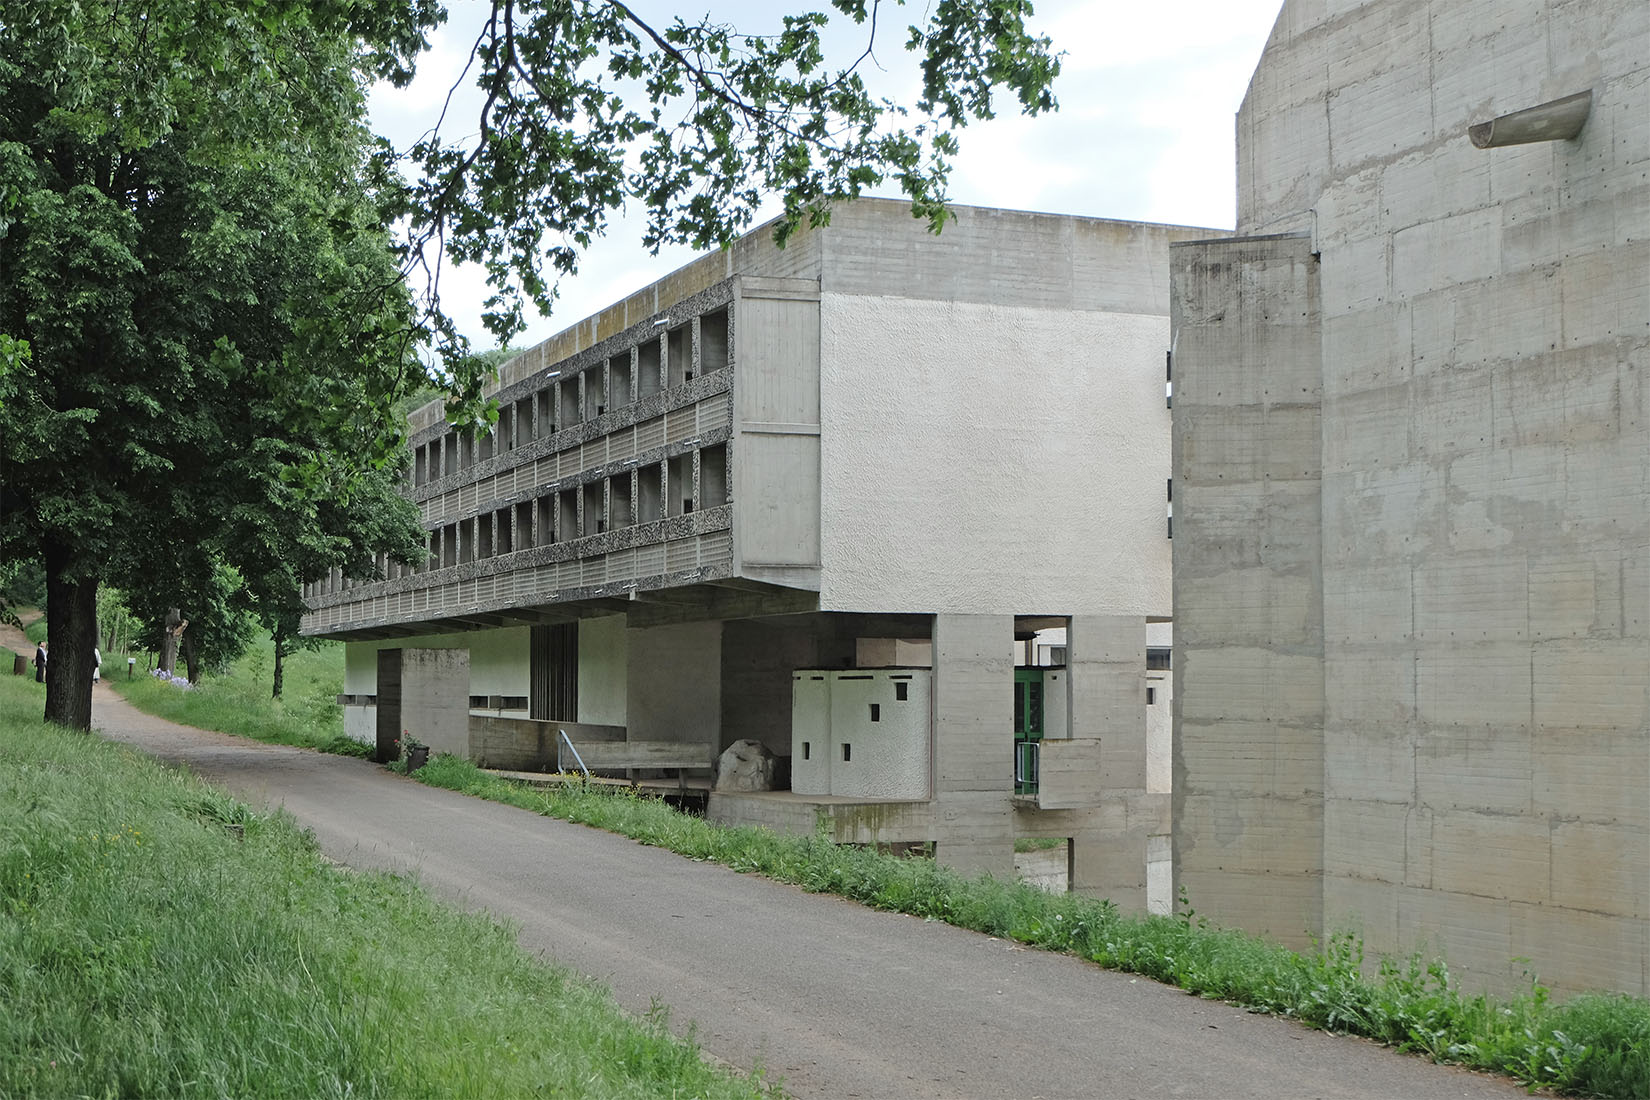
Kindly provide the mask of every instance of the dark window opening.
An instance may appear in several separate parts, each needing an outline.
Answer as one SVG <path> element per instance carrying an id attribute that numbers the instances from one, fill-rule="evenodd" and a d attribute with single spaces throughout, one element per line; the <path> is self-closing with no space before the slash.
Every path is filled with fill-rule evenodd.
<path id="1" fill-rule="evenodd" d="M 578 720 L 578 626 L 577 622 L 533 627 L 530 639 L 530 681 L 529 716 L 537 720 L 574 722 Z"/>

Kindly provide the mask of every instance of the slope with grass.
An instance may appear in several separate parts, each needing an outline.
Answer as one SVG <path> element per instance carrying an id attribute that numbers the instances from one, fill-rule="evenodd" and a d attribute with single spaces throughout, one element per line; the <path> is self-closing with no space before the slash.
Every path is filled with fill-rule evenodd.
<path id="1" fill-rule="evenodd" d="M 522 954 L 509 931 L 489 920 L 448 910 L 405 881 L 386 875 L 347 873 L 325 862 L 289 819 L 259 815 L 206 786 L 117 746 L 39 722 L 32 682 L 0 677 L 0 1095 L 330 1096 L 760 1096 L 766 1088 L 705 1065 L 692 1045 L 670 1035 L 661 1020 L 640 1021 L 623 1014 L 601 988 Z"/>
<path id="2" fill-rule="evenodd" d="M 224 674 L 206 674 L 197 686 L 186 688 L 155 679 L 140 671 L 128 680 L 123 673 L 110 676 L 109 684 L 144 711 L 195 727 L 240 735 L 271 743 L 299 746 L 342 755 L 367 756 L 371 748 L 346 736 L 337 697 L 343 681 L 343 645 L 331 642 L 290 655 L 285 661 L 285 688 L 282 699 L 270 698 L 273 649 L 266 633 Z"/>

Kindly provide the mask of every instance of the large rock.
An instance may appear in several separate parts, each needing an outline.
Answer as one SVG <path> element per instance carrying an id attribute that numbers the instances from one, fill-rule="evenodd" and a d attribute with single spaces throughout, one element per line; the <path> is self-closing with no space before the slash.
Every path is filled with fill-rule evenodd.
<path id="1" fill-rule="evenodd" d="M 774 790 L 777 757 L 767 746 L 757 740 L 745 739 L 734 742 L 718 758 L 716 791 L 763 791 Z"/>

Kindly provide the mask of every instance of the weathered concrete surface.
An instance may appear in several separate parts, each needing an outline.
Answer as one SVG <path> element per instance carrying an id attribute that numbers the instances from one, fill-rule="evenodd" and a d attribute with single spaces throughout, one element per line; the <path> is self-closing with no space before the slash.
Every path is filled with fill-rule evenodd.
<path id="1" fill-rule="evenodd" d="M 705 1049 L 739 1067 L 761 1066 L 801 1097 L 1396 1097 L 1519 1097 L 1512 1084 L 1410 1059 L 1357 1040 L 1339 1039 L 1063 958 L 942 925 L 884 913 L 681 858 L 604 833 L 418 785 L 367 763 L 190 730 L 139 714 L 106 687 L 95 692 L 95 722 L 107 734 L 189 767 L 247 799 L 283 806 L 315 834 L 325 853 L 350 865 L 414 873 L 435 892 L 518 923 L 523 946 L 605 981 L 629 1011 L 644 1013 L 655 1000 L 670 1007 L 675 1027 L 694 1025 Z"/>
<path id="2" fill-rule="evenodd" d="M 1323 693 L 1320 519 L 1318 278 L 1308 238 L 1282 236 L 1187 244 L 1174 249 L 1175 399 L 1175 648 L 1174 835 L 1176 886 L 1198 911 L 1300 947 L 1322 931 Z"/>
<path id="3" fill-rule="evenodd" d="M 1176 320 L 1176 616 L 1181 798 L 1177 845 L 1194 906 L 1260 928 L 1277 918 L 1280 875 L 1312 931 L 1357 928 L 1376 951 L 1444 950 L 1457 974 L 1490 986 L 1518 985 L 1526 968 L 1563 991 L 1598 986 L 1650 994 L 1650 317 L 1650 8 L 1640 0 L 1410 0 L 1354 5 L 1292 0 L 1283 9 L 1238 119 L 1240 234 L 1301 233 L 1297 263 L 1318 268 L 1318 301 L 1257 293 L 1252 262 L 1214 270 L 1221 246 L 1177 246 L 1176 298 L 1210 300 Z M 1590 89 L 1591 115 L 1575 139 L 1479 150 L 1467 127 Z M 1316 352 L 1318 406 L 1292 419 L 1271 414 Z M 1276 508 L 1292 468 L 1318 455 L 1320 477 L 1291 521 Z M 1289 788 L 1306 800 L 1286 810 L 1271 794 Z M 1321 860 L 1321 890 L 1313 891 L 1311 860 Z"/>

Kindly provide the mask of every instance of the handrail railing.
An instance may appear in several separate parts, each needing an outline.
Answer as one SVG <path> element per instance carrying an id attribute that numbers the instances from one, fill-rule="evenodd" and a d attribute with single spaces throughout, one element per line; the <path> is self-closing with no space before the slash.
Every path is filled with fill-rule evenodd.
<path id="1" fill-rule="evenodd" d="M 563 772 L 562 744 L 570 751 L 586 779 L 591 777 L 590 771 L 564 729 L 558 729 L 559 742 L 557 746 L 557 773 Z"/>

